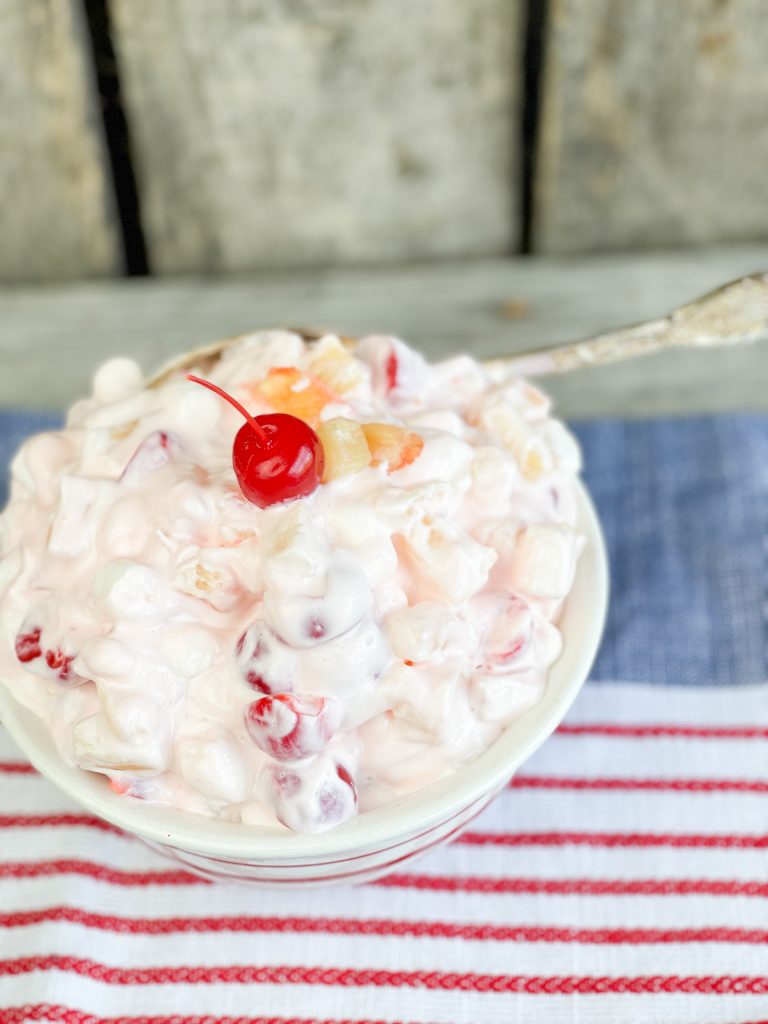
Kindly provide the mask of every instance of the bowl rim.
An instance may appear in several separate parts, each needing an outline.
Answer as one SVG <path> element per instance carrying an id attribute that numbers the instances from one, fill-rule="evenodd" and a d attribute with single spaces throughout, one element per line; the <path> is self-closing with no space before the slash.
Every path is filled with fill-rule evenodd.
<path id="1" fill-rule="evenodd" d="M 350 861 L 398 842 L 445 821 L 484 794 L 501 787 L 554 730 L 565 715 L 585 681 L 599 647 L 607 612 L 609 586 L 607 553 L 601 526 L 589 493 L 581 480 L 576 481 L 578 524 L 587 540 L 578 564 L 573 588 L 564 604 L 563 618 L 579 612 L 583 620 L 575 638 L 570 636 L 552 669 L 542 701 L 508 725 L 494 743 L 458 772 L 374 810 L 369 810 L 328 832 L 301 836 L 278 826 L 259 826 L 233 823 L 132 800 L 111 792 L 101 776 L 67 764 L 45 735 L 43 722 L 13 698 L 8 687 L 0 681 L 0 720 L 20 750 L 40 773 L 84 808 L 118 828 L 148 840 L 199 855 L 296 866 L 348 853 Z"/>

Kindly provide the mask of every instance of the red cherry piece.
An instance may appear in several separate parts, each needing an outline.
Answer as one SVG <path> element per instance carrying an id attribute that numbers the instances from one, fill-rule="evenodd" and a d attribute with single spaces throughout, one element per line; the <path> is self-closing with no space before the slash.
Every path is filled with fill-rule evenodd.
<path id="1" fill-rule="evenodd" d="M 141 479 L 161 468 L 181 454 L 182 448 L 181 442 L 176 435 L 166 431 L 157 430 L 151 433 L 140 444 L 126 465 L 119 480 L 130 483 Z"/>
<path id="2" fill-rule="evenodd" d="M 293 679 L 285 665 L 276 671 L 274 661 L 270 661 L 269 654 L 279 642 L 269 630 L 260 623 L 255 623 L 242 634 L 237 642 L 235 650 L 237 664 L 244 680 L 254 689 L 263 694 L 270 695 L 277 693 L 284 693 L 293 689 Z"/>
<path id="3" fill-rule="evenodd" d="M 299 760 L 316 755 L 325 749 L 339 720 L 335 704 L 321 697 L 302 697 L 292 694 L 278 694 L 274 696 L 263 696 L 249 705 L 245 713 L 246 727 L 251 738 L 261 750 L 280 761 Z"/>
<path id="4" fill-rule="evenodd" d="M 109 777 L 108 782 L 109 788 L 115 793 L 122 796 L 126 795 L 138 799 L 144 799 L 145 795 L 144 791 L 145 785 L 141 780 L 133 779 L 127 779 L 115 777 Z"/>
<path id="5" fill-rule="evenodd" d="M 321 639 L 327 635 L 327 627 L 323 621 L 317 617 L 313 617 L 309 621 L 306 628 L 306 634 L 309 639 Z"/>
<path id="6" fill-rule="evenodd" d="M 15 642 L 15 650 L 18 660 L 23 663 L 28 663 L 40 657 L 42 653 L 41 644 L 41 629 L 38 627 L 30 631 L 20 632 L 17 636 Z"/>
<path id="7" fill-rule="evenodd" d="M 336 771 L 339 778 L 343 783 L 350 787 L 355 795 L 356 797 L 356 787 L 353 779 L 348 770 L 342 764 L 336 764 Z"/>
<path id="8" fill-rule="evenodd" d="M 271 695 L 273 692 L 272 688 L 265 678 L 257 672 L 253 671 L 248 671 L 245 675 L 246 682 L 254 689 L 265 695 Z"/>
<path id="9" fill-rule="evenodd" d="M 321 441 L 313 429 L 301 419 L 286 413 L 265 414 L 254 417 L 235 399 L 216 385 L 190 374 L 188 379 L 207 388 L 226 400 L 244 416 L 246 422 L 236 436 L 233 447 L 233 465 L 243 496 L 261 508 L 312 494 L 319 484 L 324 470 L 324 454 Z"/>
<path id="10" fill-rule="evenodd" d="M 58 648 L 45 651 L 45 660 L 47 665 L 56 675 L 59 680 L 63 681 L 67 681 L 71 679 L 73 674 L 71 667 L 75 657 L 66 655 Z"/>
<path id="11" fill-rule="evenodd" d="M 297 773 L 284 768 L 274 771 L 273 778 L 276 788 L 281 797 L 289 799 L 299 793 L 302 787 L 302 783 L 301 779 Z"/>
<path id="12" fill-rule="evenodd" d="M 533 617 L 527 605 L 515 597 L 511 597 L 506 604 L 504 614 L 500 616 L 486 641 L 484 662 L 486 670 L 493 672 L 503 672 L 520 665 L 526 651 L 530 648 L 533 638 Z"/>
<path id="13" fill-rule="evenodd" d="M 398 368 L 398 363 L 396 354 L 393 350 L 386 359 L 385 370 L 387 386 L 387 390 L 392 391 L 397 386 Z"/>
<path id="14" fill-rule="evenodd" d="M 263 438 L 257 436 L 248 422 L 239 430 L 233 446 L 233 465 L 242 492 L 248 500 L 262 508 L 281 502 L 307 496 L 319 486 L 324 467 L 324 453 L 319 437 L 309 425 L 288 414 L 276 413 L 255 417 L 263 432 Z"/>
<path id="15" fill-rule="evenodd" d="M 320 788 L 317 795 L 321 822 L 325 825 L 336 824 L 349 817 L 349 806 L 351 802 L 354 808 L 357 803 L 357 794 L 354 782 L 350 774 L 343 765 L 336 764 L 336 774 L 340 782 L 329 782 Z"/>
<path id="16" fill-rule="evenodd" d="M 321 755 L 316 759 L 295 767 L 275 766 L 272 773 L 275 810 L 278 820 L 292 830 L 300 833 L 311 834 L 325 831 L 354 816 L 357 808 L 357 794 L 354 782 L 347 769 L 326 755 Z"/>
<path id="17" fill-rule="evenodd" d="M 27 666 L 27 670 L 45 679 L 54 679 L 58 681 L 79 683 L 83 680 L 71 669 L 76 655 L 66 655 L 59 646 L 47 648 L 43 640 L 41 627 L 37 626 L 31 628 L 25 625 L 15 638 L 15 652 L 19 661 Z"/>

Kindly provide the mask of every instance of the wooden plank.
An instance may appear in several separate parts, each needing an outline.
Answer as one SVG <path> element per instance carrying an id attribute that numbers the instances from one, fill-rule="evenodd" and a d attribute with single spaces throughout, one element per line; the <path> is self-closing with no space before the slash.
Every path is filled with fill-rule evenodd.
<path id="1" fill-rule="evenodd" d="M 197 280 L 127 280 L 98 284 L 0 290 L 0 405 L 60 408 L 87 392 L 91 371 L 107 356 L 130 353 L 150 371 L 174 353 L 226 335 L 258 327 L 292 324 L 323 326 L 353 333 L 381 330 L 398 332 L 434 359 L 464 349 L 480 356 L 512 352 L 572 338 L 660 314 L 730 278 L 768 266 L 768 245 L 690 253 L 563 260 L 484 260 L 377 270 L 327 270 L 205 282 Z M 768 344 L 736 350 L 683 352 L 584 371 L 546 381 L 565 417 L 643 415 L 741 409 L 768 410 Z"/>
<path id="2" fill-rule="evenodd" d="M 0 193 L 3 197 L 2 242 L 0 249 L 0 280 L 55 279 L 111 274 L 118 268 L 118 246 L 97 108 L 87 56 L 87 43 L 80 4 L 72 0 L 0 0 L 0 110 Z"/>
<path id="3" fill-rule="evenodd" d="M 768 91 L 768 5 L 762 0 L 560 0 L 551 0 L 533 232 L 535 251 L 555 253 L 766 238 L 768 230 L 768 206 L 765 201 L 765 169 L 768 158 L 768 136 L 764 130 Z"/>
<path id="4" fill-rule="evenodd" d="M 165 272 L 274 267 L 506 252 L 515 238 L 517 157 L 514 110 L 517 95 L 520 0 L 347 0 L 241 0 L 236 4 L 212 4 L 204 0 L 112 0 L 115 41 L 135 141 L 145 229 L 153 268 Z"/>

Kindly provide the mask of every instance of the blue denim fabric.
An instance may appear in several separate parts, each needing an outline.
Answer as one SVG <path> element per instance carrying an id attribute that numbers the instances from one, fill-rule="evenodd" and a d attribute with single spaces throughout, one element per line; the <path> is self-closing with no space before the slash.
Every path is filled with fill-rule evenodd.
<path id="1" fill-rule="evenodd" d="M 611 564 L 611 606 L 605 638 L 592 675 L 595 680 L 708 685 L 748 684 L 768 680 L 768 630 L 766 585 L 768 574 L 768 419 L 757 415 L 633 421 L 603 421 L 579 424 L 574 427 L 584 449 L 586 479 L 603 521 Z"/>
<path id="2" fill-rule="evenodd" d="M 593 671 L 594 680 L 704 685 L 734 685 L 768 681 L 768 418 L 757 416 L 725 416 L 637 421 L 599 421 L 577 424 L 574 429 L 584 448 L 586 480 L 599 510 L 607 539 L 612 572 L 611 604 L 604 642 Z M 7 464 L 20 442 L 30 433 L 59 426 L 60 416 L 0 410 L 0 502 L 7 497 Z"/>

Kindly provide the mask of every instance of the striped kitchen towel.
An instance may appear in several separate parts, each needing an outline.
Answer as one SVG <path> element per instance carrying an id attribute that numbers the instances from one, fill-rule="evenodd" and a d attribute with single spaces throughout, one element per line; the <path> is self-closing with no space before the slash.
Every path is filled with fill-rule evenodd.
<path id="1" fill-rule="evenodd" d="M 744 1024 L 768 1019 L 768 547 L 768 421 L 753 416 L 632 423 L 602 422 L 580 427 L 591 487 L 604 520 L 613 566 L 612 608 L 605 643 L 590 683 L 561 727 L 501 795 L 452 846 L 431 853 L 409 870 L 365 886 L 290 893 L 203 882 L 81 811 L 29 768 L 0 729 L 0 1021 L 125 1021 L 418 1022 L 422 1024 Z M 36 426 L 28 419 L 0 416 L 0 439 Z"/>
<path id="2" fill-rule="evenodd" d="M 768 1015 L 768 686 L 736 690 L 591 685 L 559 732 L 533 757 L 515 781 L 457 842 L 424 858 L 415 868 L 363 887 L 318 891 L 254 891 L 227 884 L 207 884 L 80 811 L 20 760 L 6 738 L 0 749 L 0 1020 L 13 1021 L 318 1021 L 504 1022 L 683 1022 L 709 1024 L 755 1020 Z"/>

